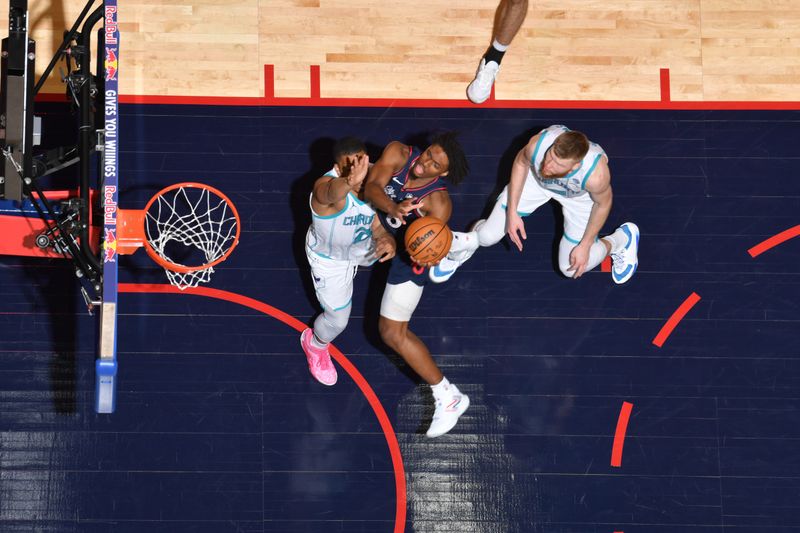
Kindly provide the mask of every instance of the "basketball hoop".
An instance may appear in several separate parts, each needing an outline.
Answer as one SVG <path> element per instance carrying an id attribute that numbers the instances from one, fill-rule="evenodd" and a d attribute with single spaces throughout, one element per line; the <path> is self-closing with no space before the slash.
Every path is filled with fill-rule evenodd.
<path id="1" fill-rule="evenodd" d="M 214 187 L 198 183 L 185 182 L 172 185 L 161 190 L 152 197 L 143 210 L 119 210 L 116 250 L 120 254 L 130 254 L 143 247 L 152 260 L 164 269 L 171 284 L 183 290 L 209 281 L 216 265 L 227 259 L 238 243 L 241 225 L 238 212 L 229 198 Z"/>

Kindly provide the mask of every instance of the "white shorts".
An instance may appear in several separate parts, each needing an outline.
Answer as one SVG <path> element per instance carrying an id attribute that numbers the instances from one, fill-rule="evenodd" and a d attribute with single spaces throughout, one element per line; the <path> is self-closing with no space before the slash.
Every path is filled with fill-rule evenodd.
<path id="1" fill-rule="evenodd" d="M 541 206 L 553 199 L 561 205 L 564 218 L 564 237 L 573 244 L 578 244 L 584 235 L 594 203 L 588 193 L 580 196 L 569 198 L 565 197 L 541 187 L 535 179 L 531 177 L 529 172 L 522 192 L 517 211 L 520 216 L 528 216 Z M 503 208 L 507 208 L 508 185 L 506 186 L 498 198 Z"/>
<path id="2" fill-rule="evenodd" d="M 409 280 L 400 284 L 387 284 L 384 291 L 380 311 L 380 315 L 391 320 L 402 322 L 409 322 L 421 298 L 424 287 L 418 285 Z"/>
<path id="3" fill-rule="evenodd" d="M 358 266 L 356 262 L 337 260 L 320 256 L 306 247 L 306 254 L 310 267 L 317 298 L 324 310 L 335 311 L 348 307 L 352 304 L 353 280 L 357 272 Z"/>

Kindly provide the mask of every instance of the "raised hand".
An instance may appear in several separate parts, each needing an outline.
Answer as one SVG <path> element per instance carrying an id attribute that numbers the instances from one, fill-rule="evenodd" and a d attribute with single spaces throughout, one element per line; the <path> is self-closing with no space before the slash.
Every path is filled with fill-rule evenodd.
<path id="1" fill-rule="evenodd" d="M 414 198 L 410 198 L 394 205 L 393 212 L 388 214 L 399 221 L 402 224 L 406 224 L 405 217 L 414 210 L 422 208 L 424 204 L 423 201 L 418 201 Z"/>
<path id="2" fill-rule="evenodd" d="M 369 156 L 365 154 L 365 155 L 349 158 L 347 160 L 344 166 L 341 170 L 342 174 L 341 175 L 347 182 L 350 187 L 354 190 L 360 190 L 369 169 Z"/>

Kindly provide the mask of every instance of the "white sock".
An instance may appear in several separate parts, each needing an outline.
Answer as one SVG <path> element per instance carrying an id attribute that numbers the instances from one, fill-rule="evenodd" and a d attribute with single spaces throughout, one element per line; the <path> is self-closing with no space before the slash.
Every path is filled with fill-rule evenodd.
<path id="1" fill-rule="evenodd" d="M 453 241 L 452 241 L 449 253 L 455 254 L 467 250 L 477 249 L 479 247 L 479 243 L 477 231 L 473 231 L 471 232 L 453 232 Z"/>
<path id="2" fill-rule="evenodd" d="M 451 392 L 451 387 L 449 382 L 446 377 L 443 377 L 442 381 L 435 385 L 430 385 L 433 395 L 435 399 L 440 399 L 447 396 Z"/>
<path id="3" fill-rule="evenodd" d="M 509 45 L 504 45 L 500 43 L 497 39 L 494 39 L 491 46 L 500 52 L 505 52 L 508 48 Z"/>
<path id="4" fill-rule="evenodd" d="M 611 253 L 613 254 L 618 252 L 626 246 L 628 242 L 628 235 L 624 233 L 621 229 L 617 229 L 615 232 L 609 235 L 601 238 L 611 243 Z"/>
<path id="5" fill-rule="evenodd" d="M 311 342 L 310 342 L 313 347 L 321 349 L 327 347 L 329 343 L 323 343 L 316 335 L 312 329 L 312 337 Z"/>

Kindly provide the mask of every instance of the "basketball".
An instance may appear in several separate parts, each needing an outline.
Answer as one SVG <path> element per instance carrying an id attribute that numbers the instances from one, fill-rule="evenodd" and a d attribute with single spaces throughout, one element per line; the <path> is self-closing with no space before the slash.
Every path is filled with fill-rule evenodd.
<path id="1" fill-rule="evenodd" d="M 445 257 L 449 251 L 453 237 L 450 228 L 440 220 L 431 216 L 424 216 L 410 223 L 405 233 L 405 247 L 412 259 L 419 263 L 436 263 Z"/>

